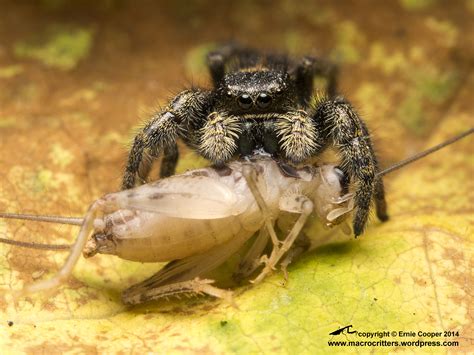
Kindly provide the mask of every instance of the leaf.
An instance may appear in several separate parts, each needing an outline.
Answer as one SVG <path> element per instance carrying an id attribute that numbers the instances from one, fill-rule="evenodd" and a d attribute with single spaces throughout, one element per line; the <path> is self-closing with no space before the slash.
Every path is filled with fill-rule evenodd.
<path id="1" fill-rule="evenodd" d="M 130 308 L 120 302 L 120 291 L 156 272 L 162 265 L 132 263 L 104 255 L 80 261 L 72 277 L 64 286 L 48 295 L 35 295 L 15 299 L 9 290 L 18 290 L 26 283 L 51 277 L 64 261 L 65 254 L 0 245 L 0 328 L 0 346 L 4 352 L 50 353 L 143 352 L 178 353 L 308 353 L 356 350 L 364 353 L 369 347 L 329 347 L 327 341 L 417 341 L 459 341 L 456 347 L 423 347 L 430 351 L 472 351 L 474 327 L 472 305 L 474 235 L 473 231 L 474 169 L 471 137 L 386 177 L 387 197 L 391 219 L 383 225 L 374 218 L 365 234 L 358 239 L 342 238 L 331 241 L 306 254 L 289 267 L 289 282 L 284 287 L 282 274 L 277 272 L 260 285 L 235 288 L 237 309 L 221 301 L 205 297 L 157 302 Z M 81 54 L 81 64 L 99 69 L 92 73 L 81 67 L 55 71 L 54 77 L 35 62 L 0 63 L 1 69 L 21 65 L 22 70 L 0 79 L 0 211 L 81 216 L 94 199 L 118 188 L 126 152 L 123 142 L 131 142 L 128 132 L 136 123 L 139 108 L 151 106 L 157 86 L 170 87 L 181 73 L 178 64 L 164 56 L 161 49 L 140 41 L 130 50 L 127 34 L 119 26 L 91 37 L 95 48 L 105 48 L 103 52 Z M 449 48 L 436 46 L 432 33 L 423 33 L 423 40 L 408 34 L 403 45 L 393 48 L 384 42 L 371 42 L 371 30 L 362 18 L 349 19 L 337 7 L 327 9 L 331 22 L 346 21 L 357 36 L 340 36 L 341 30 L 326 22 L 341 41 L 333 47 L 356 50 L 343 71 L 342 81 L 366 118 L 385 166 L 442 141 L 472 126 L 472 94 L 474 81 L 462 62 L 451 63 Z M 18 240 L 48 243 L 71 243 L 78 228 L 29 222 L 0 220 L 0 237 Z M 235 9 L 241 31 L 262 30 L 258 16 L 246 23 L 247 14 L 269 11 L 246 2 L 245 11 Z M 397 332 L 396 336 L 365 338 L 354 334 L 328 335 L 347 324 L 359 332 Z M 144 12 L 139 19 L 150 26 L 137 27 L 135 35 L 146 37 L 155 20 Z M 418 336 L 417 332 L 440 332 L 459 331 L 459 336 L 433 338 Z M 295 8 L 292 19 L 305 18 L 316 11 L 308 2 L 307 7 Z M 405 18 L 401 9 L 395 17 L 406 29 L 419 23 L 417 18 Z M 390 352 L 419 347 L 371 346 L 372 352 Z M 179 168 L 196 167 L 195 157 L 186 152 Z M 314 240 L 321 237 L 311 225 L 306 231 Z M 364 61 L 364 51 L 377 54 L 376 59 Z M 419 78 L 437 85 L 423 85 L 423 92 L 419 91 Z M 28 16 L 12 4 L 10 11 Z M 34 82 L 24 81 L 35 74 L 41 79 Z M 164 18 L 159 27 L 170 28 L 165 24 L 173 19 Z M 400 336 L 398 332 L 413 332 L 415 336 Z M 311 35 L 324 40 L 324 34 L 315 34 L 311 27 Z M 124 62 L 130 67 L 130 72 L 122 73 Z M 160 79 L 141 79 L 146 73 Z M 216 29 L 211 21 L 205 21 L 210 29 Z M 442 86 L 442 94 L 431 93 Z M 29 32 L 35 28 L 24 21 Z M 436 50 L 440 57 L 428 55 Z M 147 55 L 135 55 L 139 49 Z M 157 93 L 163 99 L 167 91 Z"/>

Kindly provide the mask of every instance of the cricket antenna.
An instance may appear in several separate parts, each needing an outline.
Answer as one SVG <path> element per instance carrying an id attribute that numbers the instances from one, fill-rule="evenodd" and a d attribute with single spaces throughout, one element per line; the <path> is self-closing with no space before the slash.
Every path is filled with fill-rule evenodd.
<path id="1" fill-rule="evenodd" d="M 380 177 L 399 169 L 405 166 L 425 157 L 445 147 L 450 145 L 463 138 L 473 133 L 474 133 L 474 127 L 464 132 L 453 137 L 433 147 L 421 152 L 414 155 L 404 160 L 394 164 L 392 166 L 388 167 L 377 173 L 377 177 Z"/>
<path id="2" fill-rule="evenodd" d="M 4 238 L 0 238 L 0 243 L 8 244 L 16 246 L 21 247 L 32 249 L 47 250 L 62 251 L 66 251 L 70 250 L 73 245 L 73 244 L 68 245 L 66 244 L 46 244 L 29 242 L 17 241 L 9 239 Z"/>
<path id="3" fill-rule="evenodd" d="M 11 219 L 29 220 L 34 221 L 61 224 L 66 224 L 80 226 L 83 224 L 83 218 L 71 217 L 52 216 L 46 215 L 19 214 L 13 213 L 0 213 L 0 218 Z"/>
<path id="4" fill-rule="evenodd" d="M 24 214 L 8 213 L 0 213 L 0 218 L 13 219 L 27 220 L 51 223 L 66 224 L 80 226 L 83 224 L 83 218 L 69 217 L 54 216 L 38 215 Z M 70 250 L 73 245 L 61 244 L 46 244 L 30 242 L 18 241 L 13 240 L 4 238 L 0 238 L 0 243 L 6 244 L 32 249 L 45 250 L 62 251 L 66 251 Z"/>

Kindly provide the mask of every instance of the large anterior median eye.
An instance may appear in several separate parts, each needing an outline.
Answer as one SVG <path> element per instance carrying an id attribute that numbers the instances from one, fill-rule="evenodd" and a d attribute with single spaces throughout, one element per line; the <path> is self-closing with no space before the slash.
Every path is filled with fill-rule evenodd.
<path id="1" fill-rule="evenodd" d="M 253 102 L 251 98 L 248 94 L 241 94 L 243 95 L 239 96 L 238 101 L 239 106 L 244 109 L 249 109 L 253 104 Z"/>
<path id="2" fill-rule="evenodd" d="M 259 94 L 256 101 L 257 101 L 257 106 L 261 108 L 267 108 L 271 103 L 272 99 L 270 95 L 264 92 L 263 92 Z"/>

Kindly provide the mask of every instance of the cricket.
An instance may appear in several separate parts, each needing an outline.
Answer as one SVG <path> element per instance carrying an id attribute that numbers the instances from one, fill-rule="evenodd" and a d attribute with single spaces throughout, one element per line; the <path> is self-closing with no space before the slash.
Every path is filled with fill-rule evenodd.
<path id="1" fill-rule="evenodd" d="M 286 266 L 306 249 L 295 245 L 302 229 L 310 216 L 320 219 L 327 227 L 343 226 L 354 210 L 354 194 L 350 191 L 347 178 L 339 167 L 332 165 L 293 167 L 275 159 L 264 152 L 258 151 L 251 157 L 231 162 L 224 167 L 212 167 L 193 170 L 122 191 L 108 194 L 92 203 L 83 218 L 5 213 L 0 213 L 0 218 L 5 218 L 77 225 L 81 228 L 72 246 L 29 243 L 2 238 L 0 242 L 16 246 L 49 250 L 70 250 L 66 262 L 53 278 L 26 285 L 20 294 L 49 291 L 61 285 L 71 274 L 81 254 L 86 258 L 99 254 L 114 255 L 124 259 L 142 262 L 168 262 L 160 271 L 148 279 L 123 291 L 122 297 L 123 303 L 132 305 L 181 294 L 206 294 L 232 302 L 232 291 L 221 289 L 213 285 L 214 281 L 205 275 L 222 264 L 256 234 L 249 250 L 237 267 L 234 274 L 247 278 L 255 274 L 254 283 L 259 283 L 279 265 L 287 278 Z M 377 178 L 410 164 L 473 133 L 472 128 L 452 138 L 379 172 Z M 279 217 L 286 212 L 297 216 L 282 239 L 276 231 Z M 266 255 L 265 250 L 270 243 L 271 251 Z"/>

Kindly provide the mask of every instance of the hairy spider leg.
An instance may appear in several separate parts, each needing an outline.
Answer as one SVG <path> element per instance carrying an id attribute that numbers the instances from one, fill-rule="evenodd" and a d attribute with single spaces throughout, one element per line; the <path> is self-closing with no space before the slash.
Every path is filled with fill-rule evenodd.
<path id="1" fill-rule="evenodd" d="M 152 118 L 135 137 L 132 147 L 130 151 L 122 182 L 122 189 L 128 189 L 133 188 L 136 184 L 138 176 L 141 183 L 146 182 L 153 161 L 158 158 L 161 153 L 164 155 L 160 172 L 161 177 L 166 177 L 174 174 L 178 158 L 178 149 L 176 141 L 179 137 L 183 138 L 183 141 L 192 148 L 196 147 L 198 140 L 198 132 L 207 116 L 209 92 L 197 89 L 183 91 L 177 95 L 165 109 L 154 114 Z"/>
<path id="2" fill-rule="evenodd" d="M 339 152 L 342 160 L 341 168 L 351 179 L 355 179 L 356 186 L 355 195 L 355 205 L 357 209 L 354 217 L 353 226 L 355 237 L 363 233 L 368 219 L 372 198 L 375 198 L 377 214 L 380 220 L 385 221 L 388 217 L 383 184 L 383 180 L 376 177 L 378 163 L 372 147 L 369 133 L 365 125 L 350 103 L 339 97 L 334 100 L 327 99 L 319 103 L 315 110 L 314 120 L 323 126 L 327 139 L 332 141 Z"/>
<path id="3" fill-rule="evenodd" d="M 320 58 L 305 56 L 297 63 L 295 71 L 295 81 L 297 89 L 299 93 L 300 100 L 300 104 L 305 107 L 309 105 L 314 91 L 314 77 L 320 77 L 326 80 L 326 95 L 330 98 L 335 98 L 337 94 L 338 78 L 338 66 L 333 62 Z"/>

